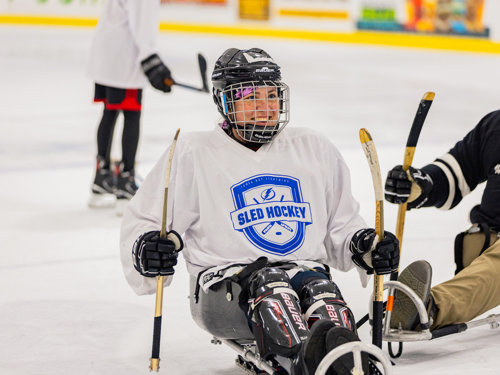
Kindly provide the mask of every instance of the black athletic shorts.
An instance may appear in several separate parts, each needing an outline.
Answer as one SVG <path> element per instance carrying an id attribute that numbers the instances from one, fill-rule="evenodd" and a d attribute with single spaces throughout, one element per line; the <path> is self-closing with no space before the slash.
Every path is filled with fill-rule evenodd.
<path id="1" fill-rule="evenodd" d="M 142 89 L 124 89 L 111 87 L 95 83 L 95 89 L 94 102 L 102 102 L 105 104 L 105 108 L 109 110 L 117 110 L 140 111 L 142 107 Z"/>

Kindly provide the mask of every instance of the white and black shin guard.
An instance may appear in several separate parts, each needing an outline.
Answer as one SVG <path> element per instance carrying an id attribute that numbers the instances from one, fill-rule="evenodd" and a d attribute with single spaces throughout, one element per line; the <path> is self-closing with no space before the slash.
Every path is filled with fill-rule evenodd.
<path id="1" fill-rule="evenodd" d="M 248 315 L 251 319 L 253 331 L 261 357 L 265 359 L 272 355 L 277 355 L 289 358 L 299 352 L 302 342 L 306 340 L 309 332 L 306 322 L 302 316 L 297 294 L 291 287 L 289 278 L 283 270 L 276 268 L 264 268 L 254 273 L 250 278 L 248 285 L 248 290 L 250 298 L 250 303 Z"/>
<path id="2" fill-rule="evenodd" d="M 337 285 L 333 282 L 323 278 L 318 278 L 310 281 L 299 290 L 302 311 L 307 322 L 310 328 L 316 321 L 323 319 L 328 319 L 335 323 L 336 326 L 346 327 L 356 334 L 356 326 L 354 317 L 350 309 L 345 302 Z"/>

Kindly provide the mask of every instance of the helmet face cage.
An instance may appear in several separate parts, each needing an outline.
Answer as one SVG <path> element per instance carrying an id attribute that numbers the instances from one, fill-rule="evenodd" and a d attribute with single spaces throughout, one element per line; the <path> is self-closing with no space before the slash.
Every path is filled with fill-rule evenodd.
<path id="1" fill-rule="evenodd" d="M 234 84 L 227 86 L 226 89 L 220 91 L 220 100 L 223 105 L 223 115 L 225 119 L 241 138 L 249 142 L 262 143 L 267 143 L 272 141 L 286 125 L 289 121 L 289 89 L 287 85 L 281 82 L 269 81 L 249 81 Z"/>

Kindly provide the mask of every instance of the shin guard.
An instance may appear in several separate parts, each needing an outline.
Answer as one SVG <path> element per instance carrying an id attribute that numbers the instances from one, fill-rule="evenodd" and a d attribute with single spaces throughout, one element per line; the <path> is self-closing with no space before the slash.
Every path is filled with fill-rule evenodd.
<path id="1" fill-rule="evenodd" d="M 332 281 L 322 278 L 317 278 L 306 283 L 299 291 L 302 311 L 309 326 L 321 319 L 329 319 L 338 326 L 345 327 L 356 334 L 356 326 L 354 317 L 350 309 L 345 302 L 337 285 Z"/>
<path id="2" fill-rule="evenodd" d="M 300 306 L 298 302 L 298 297 L 290 285 L 290 279 L 283 270 L 276 268 L 264 268 L 255 272 L 250 278 L 248 285 L 248 290 L 251 301 L 248 314 L 252 322 L 252 328 L 261 357 L 265 359 L 272 355 L 277 355 L 285 357 L 290 357 L 299 352 L 303 341 L 307 339 L 308 331 L 307 324 L 302 315 Z"/>

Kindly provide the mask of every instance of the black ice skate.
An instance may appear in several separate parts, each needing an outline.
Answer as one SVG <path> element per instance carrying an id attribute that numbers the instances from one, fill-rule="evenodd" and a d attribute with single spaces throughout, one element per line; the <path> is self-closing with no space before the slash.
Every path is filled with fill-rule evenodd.
<path id="1" fill-rule="evenodd" d="M 134 169 L 127 171 L 123 171 L 124 165 L 123 163 L 117 163 L 115 169 L 115 184 L 114 193 L 117 199 L 116 210 L 117 215 L 122 216 L 124 212 L 125 208 L 128 203 L 133 197 L 138 189 L 137 185 L 135 181 L 135 174 Z"/>
<path id="2" fill-rule="evenodd" d="M 88 203 L 90 208 L 107 208 L 114 207 L 116 203 L 116 198 L 114 194 L 114 190 L 113 173 L 106 165 L 104 158 L 97 156 L 96 163 L 96 172 L 94 181 L 92 187 L 92 193 Z"/>
<path id="3" fill-rule="evenodd" d="M 432 270 L 430 264 L 422 259 L 409 265 L 398 277 L 398 281 L 410 287 L 421 299 L 429 312 L 433 311 L 433 299 L 430 293 L 432 274 Z M 404 330 L 415 330 L 420 322 L 418 311 L 411 299 L 407 295 L 400 291 L 396 291 L 390 325 L 391 327 L 396 329 L 400 328 Z M 432 313 L 428 315 L 434 315 Z"/>

